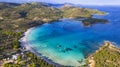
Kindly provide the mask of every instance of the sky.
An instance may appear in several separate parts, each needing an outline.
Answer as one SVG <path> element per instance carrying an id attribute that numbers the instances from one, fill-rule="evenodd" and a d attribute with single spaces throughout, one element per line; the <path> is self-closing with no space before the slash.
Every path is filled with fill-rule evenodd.
<path id="1" fill-rule="evenodd" d="M 0 0 L 0 2 L 15 2 L 19 3 L 28 2 L 33 2 L 31 1 L 36 2 L 41 2 L 54 3 L 60 3 L 58 4 L 65 3 L 71 3 L 75 4 L 88 5 L 120 5 L 120 0 Z"/>

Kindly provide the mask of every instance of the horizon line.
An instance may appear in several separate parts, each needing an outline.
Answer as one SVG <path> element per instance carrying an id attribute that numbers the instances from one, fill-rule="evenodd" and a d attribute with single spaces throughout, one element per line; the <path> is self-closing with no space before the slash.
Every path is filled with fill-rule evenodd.
<path id="1" fill-rule="evenodd" d="M 63 3 L 57 3 L 45 2 L 32 1 L 26 2 L 8 2 L 0 1 L 1 4 L 2 2 L 5 3 L 19 3 L 17 4 L 30 3 L 35 2 L 40 3 L 44 3 L 57 4 L 70 4 L 77 5 L 80 6 L 78 5 L 89 6 L 120 6 L 120 4 L 115 4 L 117 5 L 113 4 L 76 4 L 67 2 Z"/>

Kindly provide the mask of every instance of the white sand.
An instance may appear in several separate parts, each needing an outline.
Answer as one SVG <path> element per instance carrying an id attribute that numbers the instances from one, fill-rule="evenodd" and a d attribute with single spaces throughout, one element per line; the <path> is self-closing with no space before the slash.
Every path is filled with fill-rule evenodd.
<path id="1" fill-rule="evenodd" d="M 27 37 L 29 36 L 26 36 L 30 34 L 30 32 L 36 27 L 34 27 L 29 29 L 23 34 L 24 36 L 18 41 L 22 44 L 20 44 L 24 49 L 25 47 L 25 51 L 29 51 L 35 54 L 40 57 L 44 60 L 50 64 L 52 64 L 60 66 L 62 65 L 56 63 L 49 59 L 48 58 L 48 57 L 43 56 L 39 53 L 33 49 L 29 46 L 29 42 L 27 41 Z"/>

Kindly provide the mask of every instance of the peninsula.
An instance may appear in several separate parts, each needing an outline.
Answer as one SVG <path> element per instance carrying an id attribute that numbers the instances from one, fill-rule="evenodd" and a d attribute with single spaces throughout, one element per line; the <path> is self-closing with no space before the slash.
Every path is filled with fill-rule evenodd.
<path id="1" fill-rule="evenodd" d="M 98 50 L 87 58 L 88 64 L 88 66 L 93 67 L 102 67 L 100 66 L 107 67 L 119 67 L 120 65 L 120 55 L 119 57 L 120 53 L 120 49 L 113 45 L 115 44 L 108 41 L 105 41 L 103 46 L 98 49 L 100 50 Z"/>

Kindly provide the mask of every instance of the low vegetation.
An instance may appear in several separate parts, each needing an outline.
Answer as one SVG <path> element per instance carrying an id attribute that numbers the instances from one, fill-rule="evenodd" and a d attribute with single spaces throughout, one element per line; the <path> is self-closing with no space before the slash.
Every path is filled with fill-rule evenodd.
<path id="1" fill-rule="evenodd" d="M 24 53 L 24 56 L 19 56 L 17 60 L 15 60 L 12 62 L 4 64 L 4 67 L 57 67 L 55 65 L 49 64 L 45 61 L 39 57 L 32 53 L 27 51 L 27 52 Z M 15 64 L 15 62 L 16 62 L 16 63 Z"/>
<path id="2" fill-rule="evenodd" d="M 102 67 L 100 66 L 105 67 L 119 67 L 120 65 L 120 49 L 116 48 L 113 44 L 109 42 L 105 42 L 105 45 L 98 50 L 91 56 L 89 57 L 93 57 L 95 62 L 95 67 Z"/>
<path id="3" fill-rule="evenodd" d="M 103 12 L 102 12 L 95 9 L 95 10 L 87 8 L 82 8 L 76 7 L 69 5 L 65 5 L 59 9 L 64 12 L 62 14 L 63 18 L 69 18 L 73 19 L 78 18 L 91 18 L 94 14 L 103 15 L 107 13 Z"/>

